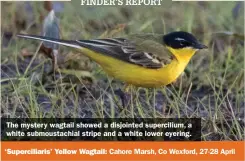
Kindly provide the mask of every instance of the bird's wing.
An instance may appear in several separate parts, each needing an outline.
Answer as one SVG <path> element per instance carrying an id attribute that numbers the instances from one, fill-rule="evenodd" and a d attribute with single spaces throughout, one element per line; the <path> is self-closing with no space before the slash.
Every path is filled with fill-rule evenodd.
<path id="1" fill-rule="evenodd" d="M 105 39 L 83 40 L 77 40 L 77 43 L 81 46 L 112 57 L 116 58 L 120 60 L 148 68 L 155 69 L 161 68 L 162 67 L 167 64 L 171 61 L 172 57 L 171 53 L 161 44 L 154 40 L 150 38 L 138 37 L 132 36 L 129 38 L 111 38 Z"/>
<path id="2" fill-rule="evenodd" d="M 160 43 L 163 35 L 159 36 L 149 34 L 143 35 L 131 35 L 126 38 L 111 38 L 105 39 L 83 40 L 75 40 L 77 41 L 55 39 L 41 36 L 19 34 L 16 36 L 24 38 L 39 40 L 48 42 L 58 44 L 75 48 L 79 49 L 83 47 L 96 51 L 102 54 L 110 56 L 126 62 L 153 69 L 158 69 L 171 62 L 173 55 Z"/>

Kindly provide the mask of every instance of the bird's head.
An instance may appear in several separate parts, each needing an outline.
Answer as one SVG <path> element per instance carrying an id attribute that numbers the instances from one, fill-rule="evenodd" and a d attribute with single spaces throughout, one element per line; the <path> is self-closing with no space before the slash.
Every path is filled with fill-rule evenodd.
<path id="1" fill-rule="evenodd" d="M 179 32 L 172 32 L 163 36 L 163 42 L 166 46 L 177 58 L 192 57 L 195 53 L 197 50 L 208 48 L 206 45 L 204 45 L 197 40 L 193 35 L 187 32 L 181 31 L 177 31 Z"/>

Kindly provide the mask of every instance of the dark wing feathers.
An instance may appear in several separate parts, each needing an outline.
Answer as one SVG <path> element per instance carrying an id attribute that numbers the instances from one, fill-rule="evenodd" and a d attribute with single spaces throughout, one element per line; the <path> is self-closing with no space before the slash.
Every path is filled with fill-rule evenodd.
<path id="1" fill-rule="evenodd" d="M 164 63 L 166 62 L 162 61 L 168 57 L 162 56 L 161 51 L 162 52 L 167 52 L 161 49 L 165 48 L 163 46 L 163 45 L 156 43 L 150 42 L 144 41 L 146 42 L 139 42 L 130 40 L 123 38 L 108 38 L 106 39 L 82 40 L 78 40 L 76 41 L 79 45 L 83 47 L 88 48 L 97 52 L 114 57 L 120 60 L 124 61 L 149 68 L 155 69 L 163 67 Z M 155 48 L 159 48 L 160 49 L 155 49 Z M 164 58 L 164 59 L 161 58 L 161 56 Z"/>
<path id="2" fill-rule="evenodd" d="M 124 40 L 122 39 L 96 39 L 94 40 L 77 40 L 77 43 L 81 46 L 87 48 L 88 48 L 97 52 L 99 52 L 103 54 L 108 55 L 112 57 L 114 57 L 124 61 L 128 61 L 128 57 L 126 53 L 122 50 L 122 46 L 124 45 Z"/>

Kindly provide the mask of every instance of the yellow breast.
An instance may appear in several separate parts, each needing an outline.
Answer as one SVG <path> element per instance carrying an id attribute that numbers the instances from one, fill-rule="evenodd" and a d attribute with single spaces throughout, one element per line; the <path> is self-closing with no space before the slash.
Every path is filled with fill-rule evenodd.
<path id="1" fill-rule="evenodd" d="M 123 61 L 98 53 L 95 52 L 88 49 L 83 48 L 81 53 L 83 53 L 99 64 L 108 75 L 120 80 L 128 84 L 131 84 L 136 86 L 145 87 L 157 87 L 164 86 L 171 83 L 176 80 L 181 73 L 182 73 L 189 61 L 189 59 L 187 60 L 183 59 L 183 61 L 178 61 L 180 60 L 175 59 L 169 64 L 161 68 L 157 69 L 151 69 L 128 63 L 126 63 Z"/>

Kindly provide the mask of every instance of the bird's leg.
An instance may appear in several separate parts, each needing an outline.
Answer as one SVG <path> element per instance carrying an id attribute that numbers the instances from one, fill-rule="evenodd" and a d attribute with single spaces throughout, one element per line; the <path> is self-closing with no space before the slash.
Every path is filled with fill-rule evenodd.
<path id="1" fill-rule="evenodd" d="M 55 72 L 58 68 L 57 62 L 58 50 L 53 50 L 52 53 L 53 69 L 53 72 Z"/>
<path id="2" fill-rule="evenodd" d="M 124 97 L 122 101 L 123 101 L 123 107 L 128 108 L 126 107 L 130 104 L 130 100 L 132 99 L 130 99 L 132 92 L 132 86 L 127 84 L 126 86 L 125 84 L 124 91 Z"/>
<path id="3" fill-rule="evenodd" d="M 120 88 L 115 91 L 115 92 L 120 98 L 121 99 L 123 108 L 125 108 L 129 105 L 130 101 L 130 94 L 129 93 L 130 89 L 130 85 L 126 85 L 123 89 L 122 91 Z"/>

